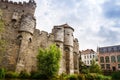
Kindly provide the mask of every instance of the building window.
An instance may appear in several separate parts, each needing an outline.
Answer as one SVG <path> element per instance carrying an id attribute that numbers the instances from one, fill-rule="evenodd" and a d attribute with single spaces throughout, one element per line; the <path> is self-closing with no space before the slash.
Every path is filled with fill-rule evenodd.
<path id="1" fill-rule="evenodd" d="M 104 63 L 104 57 L 100 57 L 100 63 Z"/>
<path id="2" fill-rule="evenodd" d="M 89 61 L 87 61 L 87 64 L 89 64 Z"/>
<path id="3" fill-rule="evenodd" d="M 107 55 L 105 58 L 106 63 L 107 63 L 111 62 L 109 61 L 109 57 Z"/>
<path id="4" fill-rule="evenodd" d="M 30 39 L 29 37 L 29 43 L 33 42 L 32 41 L 31 37 Z"/>
<path id="5" fill-rule="evenodd" d="M 111 51 L 114 52 L 114 48 L 111 48 Z"/>
<path id="6" fill-rule="evenodd" d="M 86 59 L 86 56 L 83 57 Z"/>
<path id="7" fill-rule="evenodd" d="M 118 55 L 117 58 L 117 62 L 120 62 L 120 55 Z"/>
<path id="8" fill-rule="evenodd" d="M 111 56 L 111 62 L 116 62 L 115 56 Z"/>
<path id="9" fill-rule="evenodd" d="M 110 70 L 110 64 L 106 64 L 106 69 L 109 70 Z"/>
<path id="10" fill-rule="evenodd" d="M 90 53 L 90 58 L 92 58 L 91 55 Z"/>
<path id="11" fill-rule="evenodd" d="M 93 59 L 95 57 L 93 54 Z"/>
<path id="12" fill-rule="evenodd" d="M 115 47 L 117 46 L 113 47 L 115 52 L 117 52 L 117 47 Z"/>
<path id="13" fill-rule="evenodd" d="M 118 68 L 120 68 L 120 64 L 118 64 Z"/>
<path id="14" fill-rule="evenodd" d="M 92 64 L 92 60 L 90 60 L 90 64 Z"/>
<path id="15" fill-rule="evenodd" d="M 87 58 L 89 58 L 89 55 L 87 55 Z"/>
<path id="16" fill-rule="evenodd" d="M 105 65 L 103 64 L 101 64 L 101 68 L 104 69 L 105 69 Z"/>

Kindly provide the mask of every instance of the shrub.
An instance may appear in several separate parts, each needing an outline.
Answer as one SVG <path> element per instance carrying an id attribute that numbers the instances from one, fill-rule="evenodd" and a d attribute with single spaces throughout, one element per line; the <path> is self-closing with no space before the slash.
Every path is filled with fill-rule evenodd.
<path id="1" fill-rule="evenodd" d="M 97 74 L 96 77 L 97 80 L 103 80 L 103 75 L 101 75 Z"/>
<path id="2" fill-rule="evenodd" d="M 85 79 L 88 80 L 93 80 L 95 78 L 90 74 L 85 74 Z"/>
<path id="3" fill-rule="evenodd" d="M 120 80 L 120 71 L 116 71 L 118 72 L 114 72 L 112 75 L 112 79 L 115 80 Z"/>
<path id="4" fill-rule="evenodd" d="M 86 74 L 85 76 L 85 80 L 111 80 L 111 77 L 102 75 L 101 74 L 91 73 L 90 74 Z"/>
<path id="5" fill-rule="evenodd" d="M 0 68 L 0 79 L 6 78 L 5 77 L 5 72 L 4 68 Z"/>
<path id="6" fill-rule="evenodd" d="M 65 80 L 65 79 L 67 75 L 66 73 L 61 73 L 63 74 L 59 75 L 59 79 L 61 80 Z"/>
<path id="7" fill-rule="evenodd" d="M 21 71 L 19 75 L 19 78 L 26 79 L 30 78 L 30 74 L 25 71 Z"/>
<path id="8" fill-rule="evenodd" d="M 99 65 L 93 60 L 92 61 L 91 65 L 89 69 L 90 73 L 97 73 L 101 74 L 102 72 L 102 71 Z"/>
<path id="9" fill-rule="evenodd" d="M 32 72 L 31 74 L 31 78 L 34 79 L 40 79 L 41 75 L 40 77 L 40 73 L 36 72 Z"/>
<path id="10" fill-rule="evenodd" d="M 104 80 L 111 80 L 113 79 L 109 76 L 104 76 Z"/>
<path id="11" fill-rule="evenodd" d="M 78 80 L 85 80 L 85 75 L 83 74 L 79 74 L 78 76 Z"/>
<path id="12" fill-rule="evenodd" d="M 68 75 L 66 78 L 66 79 L 71 80 L 78 80 L 78 76 L 75 74 L 71 74 L 73 75 Z"/>
<path id="13" fill-rule="evenodd" d="M 18 78 L 19 76 L 19 74 L 15 72 L 9 71 L 7 73 L 6 71 L 5 78 Z"/>
<path id="14" fill-rule="evenodd" d="M 89 70 L 87 66 L 80 60 L 79 61 L 79 72 L 83 74 L 88 74 L 89 72 Z"/>
<path id="15" fill-rule="evenodd" d="M 57 75 L 59 70 L 59 66 L 61 55 L 60 49 L 55 45 L 51 45 L 49 48 L 45 49 L 39 49 L 39 53 L 37 57 L 38 63 L 38 69 L 39 75 L 43 76 L 44 79 L 44 75 L 46 78 L 51 78 Z"/>

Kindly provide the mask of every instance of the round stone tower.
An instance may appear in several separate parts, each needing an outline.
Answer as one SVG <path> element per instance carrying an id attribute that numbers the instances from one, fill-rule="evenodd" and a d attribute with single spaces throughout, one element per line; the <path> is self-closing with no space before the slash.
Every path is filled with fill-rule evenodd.
<path id="1" fill-rule="evenodd" d="M 75 73 L 74 72 L 74 68 L 73 55 L 73 41 L 74 37 L 73 36 L 74 29 L 68 25 L 66 24 L 63 25 L 64 29 L 64 50 L 66 57 L 66 73 L 71 74 Z"/>
<path id="2" fill-rule="evenodd" d="M 20 48 L 19 53 L 18 59 L 17 62 L 16 70 L 17 72 L 21 72 L 23 70 L 27 70 L 25 71 L 30 72 L 31 68 L 29 63 L 31 63 L 28 61 L 31 61 L 30 55 L 29 55 L 27 50 L 28 50 L 29 45 L 32 41 L 32 38 L 36 23 L 36 21 L 34 17 L 32 15 L 29 14 L 22 16 L 19 32 L 19 37 L 21 40 Z"/>
<path id="3" fill-rule="evenodd" d="M 35 18 L 30 14 L 25 14 L 27 15 L 23 15 L 22 18 L 20 27 L 19 32 L 27 32 L 31 34 L 33 34 L 35 27 Z"/>
<path id="4" fill-rule="evenodd" d="M 58 26 L 54 26 L 53 30 L 52 31 L 53 35 L 54 33 L 54 40 L 56 44 L 56 47 L 57 45 L 60 49 L 62 54 L 61 62 L 60 60 L 60 65 L 59 74 L 63 74 L 61 73 L 66 72 L 65 65 L 65 61 L 64 56 L 66 55 L 63 54 L 63 50 L 64 36 L 64 28 L 60 25 Z"/>

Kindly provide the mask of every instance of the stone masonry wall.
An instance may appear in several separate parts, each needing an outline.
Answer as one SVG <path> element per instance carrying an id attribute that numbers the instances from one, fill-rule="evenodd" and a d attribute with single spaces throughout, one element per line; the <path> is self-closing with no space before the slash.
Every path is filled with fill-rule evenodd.
<path id="1" fill-rule="evenodd" d="M 50 46 L 51 44 L 55 44 L 60 48 L 62 53 L 62 57 L 60 63 L 60 67 L 59 74 L 64 73 L 66 73 L 71 74 L 75 72 L 74 68 L 77 72 L 78 71 L 78 59 L 77 57 L 75 61 L 74 59 L 78 56 L 74 56 L 74 52 L 75 53 L 79 55 L 79 44 L 77 40 L 75 39 L 74 38 L 73 33 L 74 29 L 68 25 L 66 24 L 62 25 L 54 26 L 53 31 L 50 33 L 43 31 L 41 31 L 35 28 L 36 26 L 36 21 L 34 17 L 35 7 L 36 9 L 36 2 L 35 4 L 34 0 L 29 0 L 29 2 L 25 3 L 27 2 L 20 3 L 22 2 L 16 3 L 11 1 L 5 0 L 0 0 L 0 9 L 2 10 L 3 14 L 2 18 L 5 23 L 5 30 L 1 35 L 1 39 L 5 40 L 7 42 L 6 45 L 6 50 L 4 53 L 0 53 L 0 55 L 3 57 L 0 57 L 0 67 L 3 67 L 11 71 L 11 70 L 14 71 L 19 72 L 25 70 L 28 72 L 32 71 L 33 70 L 37 70 L 37 61 L 36 57 L 38 54 L 38 49 L 41 48 L 46 48 Z M 77 66 L 76 68 L 73 67 Z M 74 64 L 75 63 L 77 64 Z"/>

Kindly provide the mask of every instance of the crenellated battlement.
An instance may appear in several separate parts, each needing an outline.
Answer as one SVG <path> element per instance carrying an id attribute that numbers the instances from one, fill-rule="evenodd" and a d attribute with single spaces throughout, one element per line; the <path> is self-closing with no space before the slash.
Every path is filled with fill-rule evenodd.
<path id="1" fill-rule="evenodd" d="M 29 0 L 29 2 L 25 2 L 25 0 L 22 4 L 22 2 L 15 2 L 7 0 L 0 0 L 0 3 L 6 3 L 15 5 L 26 6 L 35 8 L 36 6 L 36 2 L 33 0 Z"/>
<path id="2" fill-rule="evenodd" d="M 33 0 L 29 0 L 28 2 L 22 1 L 24 2 L 15 2 L 8 0 L 0 0 L 0 8 L 7 11 L 9 10 L 10 13 L 11 11 L 11 13 L 17 10 L 17 12 L 21 13 L 22 14 L 20 15 L 29 13 L 33 15 L 34 15 L 36 7 L 36 2 Z"/>

